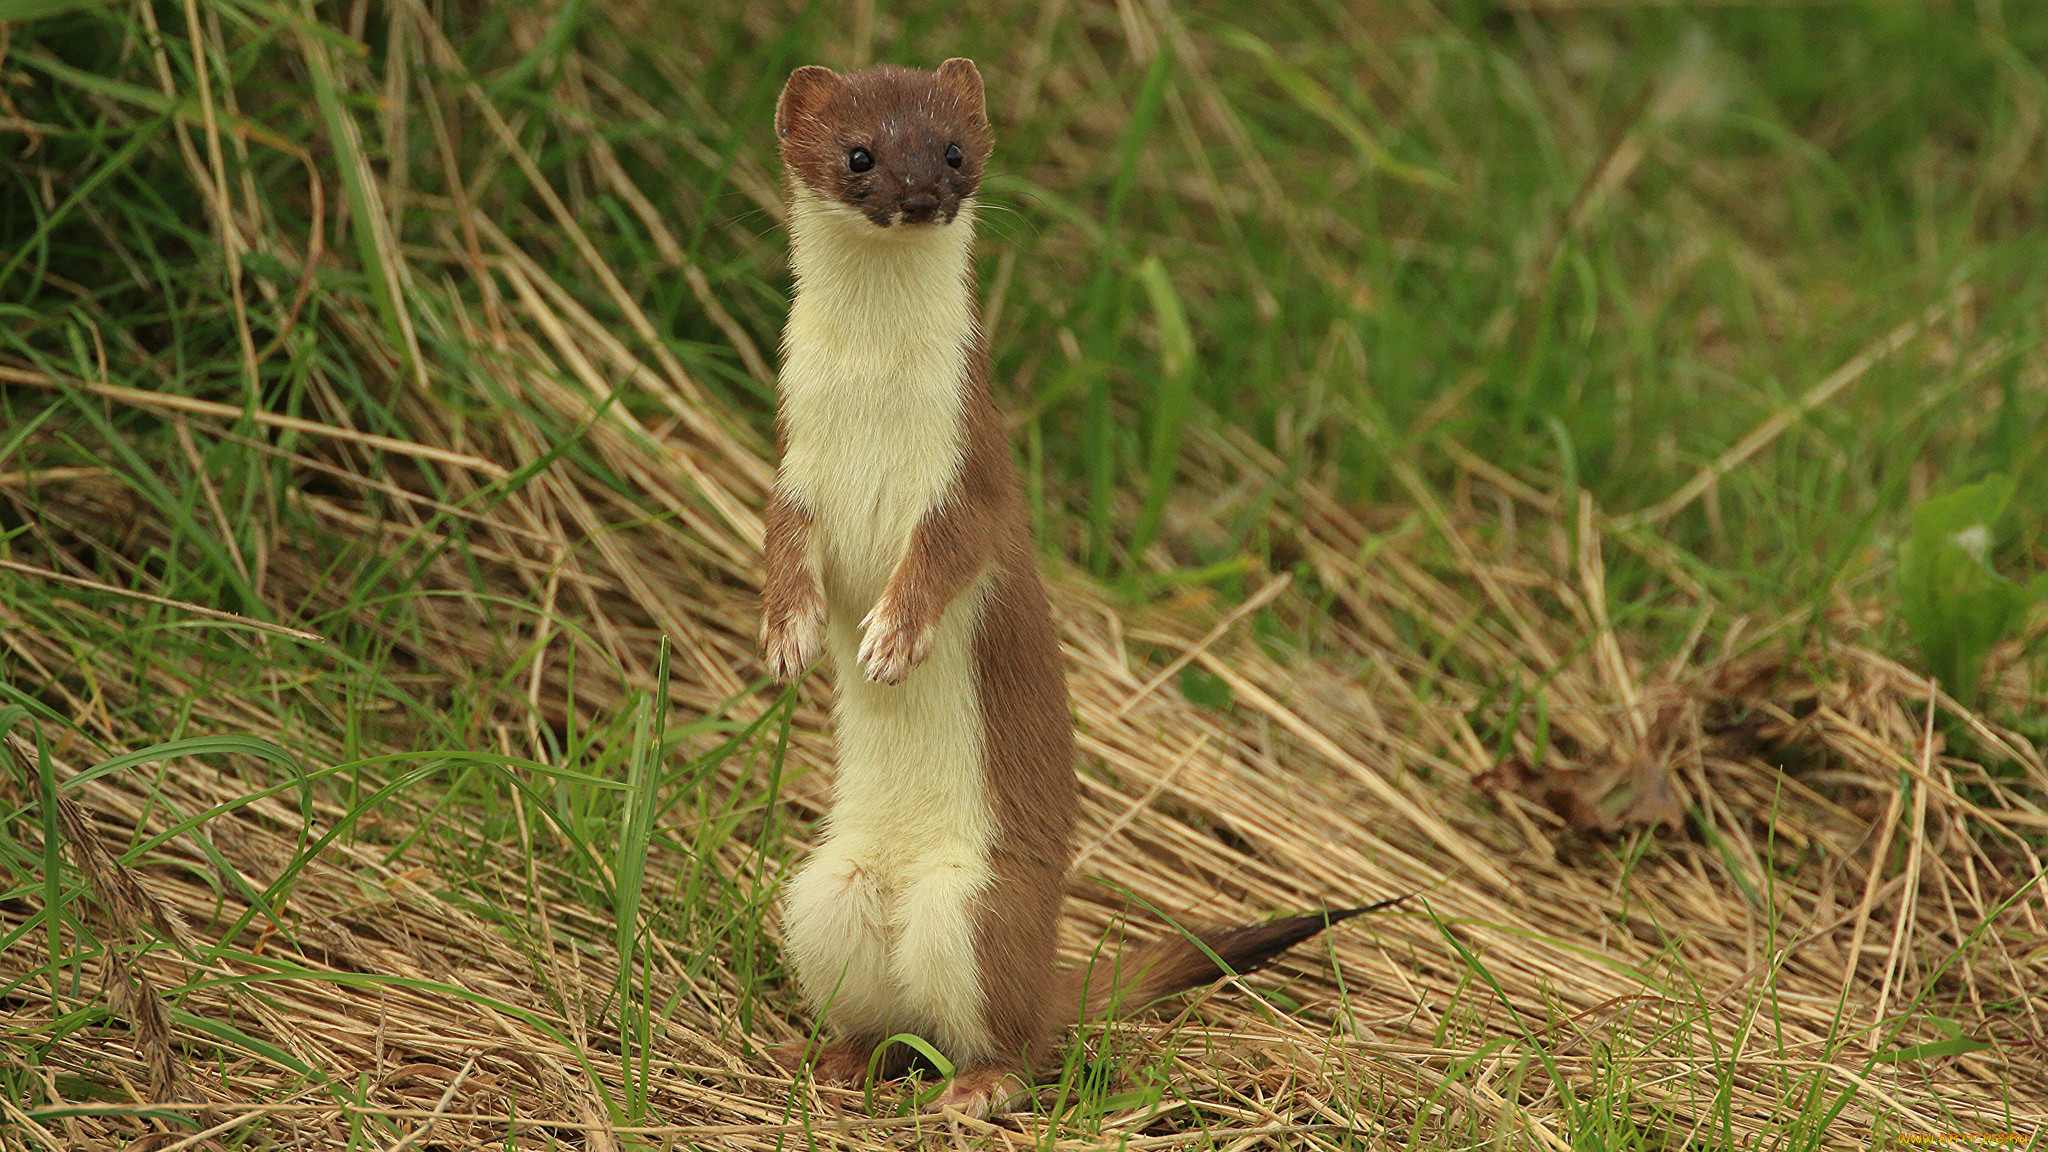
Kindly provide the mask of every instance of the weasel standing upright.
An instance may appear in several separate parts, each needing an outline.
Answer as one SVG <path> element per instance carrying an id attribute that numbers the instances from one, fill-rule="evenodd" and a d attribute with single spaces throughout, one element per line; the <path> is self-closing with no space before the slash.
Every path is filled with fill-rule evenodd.
<path id="1" fill-rule="evenodd" d="M 784 333 L 777 428 L 781 464 L 766 518 L 763 650 L 771 672 L 791 681 L 825 650 L 836 672 L 837 775 L 823 840 L 789 883 L 784 936 L 805 994 L 838 1036 L 821 1050 L 785 1052 L 826 1078 L 857 1079 L 878 1042 L 901 1031 L 925 1036 L 959 1068 L 952 1089 L 934 1105 L 984 1114 L 1025 1090 L 1058 1028 L 1120 1000 L 1139 1002 L 1189 988 L 1220 973 L 1205 949 L 1181 937 L 1117 955 L 1119 973 L 1084 995 L 1078 973 L 1055 973 L 1054 947 L 1076 808 L 1073 736 L 1058 645 L 1003 424 L 988 391 L 989 361 L 975 311 L 971 254 L 976 192 L 993 144 L 980 74 L 970 60 L 949 59 L 934 72 L 880 66 L 842 76 L 816 65 L 795 70 L 778 100 L 776 127 L 789 184 L 794 297 Z M 1246 971 L 1356 909 L 1195 934 L 1234 971 Z"/>

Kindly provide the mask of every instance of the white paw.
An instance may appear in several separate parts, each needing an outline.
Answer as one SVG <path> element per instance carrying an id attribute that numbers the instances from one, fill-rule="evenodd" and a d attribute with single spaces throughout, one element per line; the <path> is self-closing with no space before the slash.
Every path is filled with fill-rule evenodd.
<path id="1" fill-rule="evenodd" d="M 762 643 L 765 661 L 771 674 L 781 682 L 792 683 L 801 678 L 805 671 L 818 657 L 822 649 L 824 606 L 820 603 L 799 610 L 783 620 L 769 622 L 764 627 Z"/>
<path id="2" fill-rule="evenodd" d="M 859 662 L 870 680 L 892 685 L 899 684 L 929 653 L 931 638 L 929 628 L 916 628 L 899 617 L 890 601 L 886 598 L 874 607 L 862 621 L 864 633 L 858 654 Z"/>

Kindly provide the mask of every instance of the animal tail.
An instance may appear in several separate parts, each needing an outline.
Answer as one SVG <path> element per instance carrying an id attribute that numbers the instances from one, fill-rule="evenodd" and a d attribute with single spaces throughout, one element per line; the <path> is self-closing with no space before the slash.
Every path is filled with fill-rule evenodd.
<path id="1" fill-rule="evenodd" d="M 1092 963 L 1062 972 L 1056 1020 L 1069 1024 L 1131 1014 L 1159 1000 L 1206 984 L 1226 974 L 1244 974 L 1261 968 L 1292 947 L 1346 919 L 1398 905 L 1413 893 L 1362 906 L 1303 914 L 1252 925 L 1184 929 L 1153 942 L 1119 947 L 1115 939 L 1106 940 Z"/>

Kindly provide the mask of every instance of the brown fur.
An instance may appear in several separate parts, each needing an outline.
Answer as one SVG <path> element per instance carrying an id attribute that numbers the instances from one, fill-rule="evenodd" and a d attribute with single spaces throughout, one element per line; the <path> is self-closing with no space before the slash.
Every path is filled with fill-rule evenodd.
<path id="1" fill-rule="evenodd" d="M 1071 834 L 1077 805 L 1072 765 L 1075 749 L 1062 659 L 1042 584 L 1020 485 L 999 414 L 986 390 L 987 354 L 976 353 L 967 410 L 969 444 L 961 486 L 985 491 L 993 560 L 975 638 L 977 690 L 985 728 L 986 769 L 998 824 L 990 861 L 995 877 L 976 926 L 976 951 L 991 1030 L 1001 1050 L 1018 1054 L 1013 1070 L 1027 1073 L 1048 1057 L 1050 1037 L 1060 1020 L 1050 1012 L 1054 977 L 1054 943 L 1072 849 Z"/>
<path id="2" fill-rule="evenodd" d="M 1252 925 L 1186 928 L 1151 943 L 1125 945 L 1120 932 L 1114 932 L 1087 966 L 1062 972 L 1055 1017 L 1064 1024 L 1136 1013 L 1151 1004 L 1229 974 L 1242 975 L 1265 966 L 1293 946 L 1344 920 L 1397 905 L 1409 897 L 1403 896 L 1364 906 L 1298 915 Z"/>
<path id="3" fill-rule="evenodd" d="M 769 1057 L 784 1067 L 795 1068 L 808 1066 L 814 1079 L 821 1083 L 844 1085 L 859 1084 L 866 1079 L 874 1054 L 874 1049 L 885 1037 L 843 1038 L 832 1042 L 800 1041 L 776 1046 L 768 1050 Z M 886 1051 L 875 1070 L 881 1079 L 892 1079 L 907 1074 L 916 1054 L 906 1046 L 898 1044 Z"/>
<path id="4" fill-rule="evenodd" d="M 919 522 L 874 611 L 868 640 L 879 649 L 865 667 L 891 669 L 892 683 L 923 659 L 932 628 L 961 595 L 977 589 L 973 674 L 984 729 L 984 772 L 997 826 L 989 862 L 993 876 L 973 923 L 978 977 L 996 1057 L 960 1070 L 945 1104 L 983 1112 L 1018 1091 L 1050 1060 L 1053 1035 L 1085 1012 L 1095 1016 L 1190 988 L 1228 971 L 1248 971 L 1351 911 L 1194 934 L 1217 958 L 1182 936 L 1131 949 L 1110 948 L 1101 980 L 1055 971 L 1055 944 L 1077 804 L 1073 765 L 1075 747 L 1061 655 L 1003 422 L 990 396 L 988 350 L 972 348 L 962 387 L 965 450 L 948 494 Z M 842 77 L 816 66 L 796 70 L 778 102 L 777 129 L 792 188 L 854 206 L 881 228 L 952 216 L 977 188 L 992 143 L 979 74 L 967 60 L 949 60 L 934 74 L 883 66 Z M 796 651 L 810 613 L 825 612 L 809 550 L 810 516 L 778 492 L 768 506 L 763 636 L 772 670 L 792 677 L 812 655 Z M 819 1077 L 859 1077 L 878 1037 L 848 1036 L 818 1049 L 794 1044 L 776 1052 L 785 1063 L 810 1062 Z M 870 150 L 877 162 L 868 173 L 851 172 L 847 155 L 855 147 Z M 961 145 L 964 163 L 954 170 L 941 159 L 947 142 Z M 884 1072 L 900 1072 L 908 1055 L 899 1048 L 885 1056 Z"/>
<path id="5" fill-rule="evenodd" d="M 908 196 L 929 193 L 937 196 L 937 216 L 950 223 L 962 200 L 975 194 L 993 145 L 981 77 L 971 60 L 948 59 L 935 73 L 883 65 L 842 76 L 820 66 L 806 66 L 793 72 L 778 101 L 776 125 L 782 159 L 791 182 L 862 211 L 879 226 L 888 227 Z M 868 173 L 854 173 L 845 160 L 855 147 L 870 149 L 878 162 Z M 960 145 L 964 161 L 958 169 L 949 168 L 940 156 L 948 142 Z"/>
<path id="6" fill-rule="evenodd" d="M 770 575 L 763 587 L 764 619 L 771 630 L 786 627 L 789 621 L 809 611 L 821 611 L 823 602 L 816 575 L 807 556 L 811 526 L 811 515 L 782 493 L 772 494 L 764 515 L 766 568 Z"/>
<path id="7" fill-rule="evenodd" d="M 827 610 L 819 578 L 810 557 L 811 515 L 778 487 L 772 492 L 764 514 L 763 650 L 772 674 L 786 683 L 797 679 L 818 654 L 820 646 L 819 629 Z M 776 424 L 778 456 L 785 438 L 780 418 Z"/>

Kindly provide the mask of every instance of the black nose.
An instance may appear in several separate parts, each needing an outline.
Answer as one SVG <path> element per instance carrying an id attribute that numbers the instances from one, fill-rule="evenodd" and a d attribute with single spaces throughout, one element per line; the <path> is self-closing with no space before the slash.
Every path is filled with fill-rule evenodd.
<path id="1" fill-rule="evenodd" d="M 939 206 L 939 199 L 935 196 L 926 193 L 907 197 L 900 203 L 906 217 L 927 217 L 935 213 Z"/>

